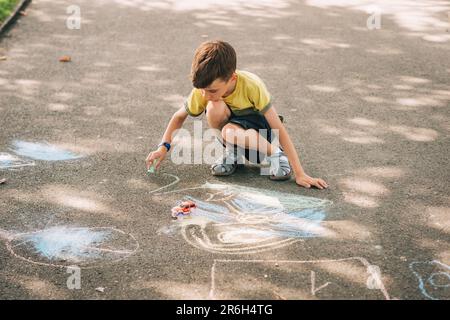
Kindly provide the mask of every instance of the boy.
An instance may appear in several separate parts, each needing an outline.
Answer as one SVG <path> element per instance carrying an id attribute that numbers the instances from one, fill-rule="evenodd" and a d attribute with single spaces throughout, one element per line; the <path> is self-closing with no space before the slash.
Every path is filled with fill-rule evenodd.
<path id="1" fill-rule="evenodd" d="M 147 169 L 155 164 L 157 170 L 170 148 L 173 132 L 181 127 L 188 115 L 197 116 L 205 112 L 208 124 L 211 128 L 220 130 L 225 148 L 224 157 L 218 160 L 211 168 L 212 175 L 224 176 L 233 174 L 242 155 L 239 151 L 245 149 L 256 150 L 265 154 L 270 165 L 269 171 L 271 180 L 288 180 L 294 170 L 295 180 L 298 185 L 308 188 L 314 186 L 320 189 L 327 188 L 327 183 L 319 178 L 312 178 L 305 173 L 301 165 L 295 148 L 275 109 L 271 104 L 271 97 L 261 79 L 250 72 L 236 70 L 236 53 L 232 46 L 226 42 L 220 41 L 209 41 L 201 44 L 196 50 L 192 64 L 191 77 L 194 88 L 184 104 L 172 117 L 162 138 L 162 143 L 158 145 L 158 149 L 150 153 L 146 160 Z M 273 128 L 278 130 L 280 144 L 283 149 L 278 148 L 271 144 Z"/>

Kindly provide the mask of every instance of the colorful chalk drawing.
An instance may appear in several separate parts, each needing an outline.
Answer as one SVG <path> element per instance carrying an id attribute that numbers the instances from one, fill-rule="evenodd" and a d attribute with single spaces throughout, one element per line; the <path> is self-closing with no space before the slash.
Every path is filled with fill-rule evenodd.
<path id="1" fill-rule="evenodd" d="M 108 262 L 116 262 L 126 258 L 135 253 L 139 247 L 137 240 L 130 234 L 128 234 L 121 230 L 109 227 L 95 227 L 93 228 L 56 226 L 34 232 L 22 233 L 13 233 L 0 229 L 0 238 L 6 241 L 6 246 L 9 252 L 14 256 L 28 262 L 39 265 L 59 267 L 66 267 L 75 264 L 81 267 L 93 267 Z"/>
<path id="2" fill-rule="evenodd" d="M 351 257 L 342 259 L 326 260 L 252 260 L 214 259 L 211 271 L 211 283 L 209 295 L 209 299 L 246 299 L 255 298 L 245 295 L 257 289 L 260 293 L 265 294 L 264 299 L 299 299 L 323 297 L 345 299 L 354 299 L 356 294 L 363 298 L 370 299 L 378 299 L 383 298 L 387 300 L 391 299 L 384 284 L 378 267 L 369 263 L 364 257 Z M 284 278 L 283 273 L 288 264 L 292 281 L 288 282 L 294 287 L 285 289 L 289 284 L 279 280 Z M 332 270 L 339 270 L 338 266 L 345 271 L 347 278 L 341 277 L 338 272 L 335 276 L 323 270 L 330 270 L 330 265 Z M 237 275 L 233 268 L 237 268 L 240 278 L 236 279 Z M 244 285 L 253 280 L 251 287 Z M 252 264 L 254 268 L 248 267 Z"/>
<path id="3" fill-rule="evenodd" d="M 433 300 L 446 300 L 450 299 L 450 266 L 436 260 L 431 261 L 421 262 L 412 262 L 409 266 L 411 270 L 417 278 L 419 282 L 419 289 L 426 298 Z"/>
<path id="4" fill-rule="evenodd" d="M 191 200 L 197 205 L 188 218 L 173 222 L 171 226 L 164 227 L 157 231 L 161 234 L 171 235 L 180 231 L 187 242 L 197 248 L 215 253 L 228 254 L 244 254 L 255 253 L 282 247 L 307 238 L 322 236 L 327 230 L 320 225 L 326 215 L 324 210 L 333 203 L 327 200 L 268 190 L 228 184 L 212 184 L 207 182 L 203 185 L 195 187 L 156 193 L 170 185 L 149 192 L 155 195 L 164 195 L 189 191 L 199 195 L 185 195 L 182 200 Z M 209 299 L 226 299 L 243 298 L 247 299 L 252 297 L 221 296 L 218 289 L 218 266 L 243 263 L 272 264 L 279 266 L 286 264 L 309 266 L 306 285 L 310 286 L 311 297 L 315 297 L 320 292 L 326 292 L 328 287 L 334 288 L 328 294 L 333 298 L 336 288 L 353 299 L 355 292 L 361 292 L 362 296 L 371 299 L 391 299 L 382 280 L 380 268 L 361 257 L 353 257 L 344 259 L 303 261 L 297 260 L 242 260 L 214 259 L 211 271 L 211 285 Z M 347 279 L 338 276 L 324 283 L 316 284 L 316 271 L 322 277 L 325 272 L 317 267 L 323 265 L 333 265 L 332 271 L 338 265 L 352 262 L 353 266 L 343 265 Z M 235 279 L 237 273 L 227 270 L 220 274 L 231 278 L 224 281 L 225 286 L 235 282 L 240 283 L 240 279 Z M 244 283 L 247 279 L 242 280 L 244 290 L 262 283 L 263 280 L 252 282 L 249 287 Z M 273 296 L 264 298 L 285 298 L 279 293 L 272 291 Z M 305 267 L 300 267 L 298 274 L 305 276 Z M 256 275 L 251 275 L 251 279 L 261 277 L 259 268 Z M 240 268 L 241 271 L 252 272 L 252 268 Z M 178 177 L 169 175 L 177 179 L 169 185 L 179 183 Z M 273 279 L 284 279 L 283 274 Z M 265 285 L 264 290 L 275 285 Z M 296 288 L 287 293 L 297 292 Z"/>
<path id="5" fill-rule="evenodd" d="M 327 231 L 321 225 L 321 221 L 326 217 L 325 210 L 332 202 L 327 200 L 268 190 L 235 185 L 206 183 L 200 186 L 154 194 L 159 195 L 182 192 L 189 190 L 192 194 L 197 192 L 198 196 L 184 196 L 182 200 L 189 200 L 195 202 L 197 206 L 192 212 L 189 217 L 157 230 L 161 234 L 170 234 L 181 232 L 186 241 L 195 247 L 212 252 L 227 254 L 241 254 L 254 253 L 281 247 L 300 241 L 305 238 L 322 236 Z"/>
<path id="6" fill-rule="evenodd" d="M 35 165 L 34 161 L 24 160 L 18 157 L 8 153 L 2 152 L 0 152 L 0 169 L 13 169 L 28 166 L 33 166 Z"/>
<path id="7" fill-rule="evenodd" d="M 46 143 L 42 143 L 30 142 L 15 140 L 13 143 L 13 147 L 11 150 L 15 153 L 22 156 L 36 160 L 53 161 L 57 161 L 78 159 L 84 156 L 75 154 L 70 151 L 62 149 L 53 145 Z"/>

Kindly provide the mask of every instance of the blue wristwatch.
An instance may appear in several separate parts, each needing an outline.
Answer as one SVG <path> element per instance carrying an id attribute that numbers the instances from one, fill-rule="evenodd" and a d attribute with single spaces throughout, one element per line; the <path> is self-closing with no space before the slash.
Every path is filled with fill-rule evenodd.
<path id="1" fill-rule="evenodd" d="M 161 142 L 158 146 L 158 147 L 162 146 L 166 147 L 168 153 L 169 149 L 170 151 L 171 145 L 171 144 L 167 142 Z"/>

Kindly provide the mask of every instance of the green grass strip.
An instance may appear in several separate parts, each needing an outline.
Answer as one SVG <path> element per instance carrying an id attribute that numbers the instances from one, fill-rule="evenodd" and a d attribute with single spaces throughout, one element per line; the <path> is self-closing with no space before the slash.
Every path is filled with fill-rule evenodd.
<path id="1" fill-rule="evenodd" d="M 0 25 L 11 15 L 14 10 L 15 7 L 19 0 L 0 0 Z"/>

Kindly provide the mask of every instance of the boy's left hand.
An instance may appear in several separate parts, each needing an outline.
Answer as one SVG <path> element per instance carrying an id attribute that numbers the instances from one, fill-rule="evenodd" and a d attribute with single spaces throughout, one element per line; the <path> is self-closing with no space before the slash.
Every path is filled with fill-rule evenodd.
<path id="1" fill-rule="evenodd" d="M 319 178 L 313 178 L 305 174 L 304 175 L 297 177 L 296 178 L 296 182 L 297 184 L 306 188 L 311 188 L 309 187 L 314 186 L 320 189 L 328 188 L 328 184 L 323 180 Z"/>

